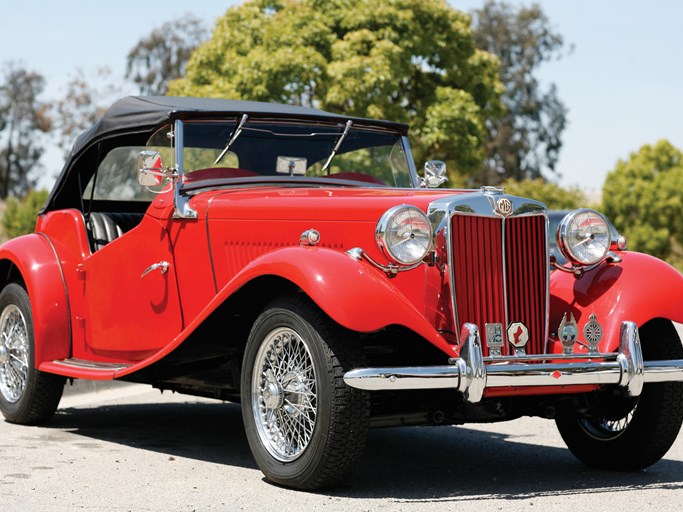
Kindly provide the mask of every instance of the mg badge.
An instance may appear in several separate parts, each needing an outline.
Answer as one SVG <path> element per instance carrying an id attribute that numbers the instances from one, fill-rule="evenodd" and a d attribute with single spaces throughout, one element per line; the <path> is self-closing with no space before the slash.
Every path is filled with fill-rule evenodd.
<path id="1" fill-rule="evenodd" d="M 508 198 L 502 197 L 497 200 L 496 204 L 497 212 L 504 216 L 509 216 L 512 212 L 512 202 Z"/>
<path id="2" fill-rule="evenodd" d="M 602 326 L 597 322 L 597 317 L 594 313 L 589 316 L 589 321 L 585 325 L 583 329 L 584 338 L 588 344 L 589 353 L 598 353 L 598 349 L 597 346 L 602 339 L 603 335 Z"/>
<path id="3" fill-rule="evenodd" d="M 565 313 L 559 326 L 558 333 L 561 342 L 563 346 L 563 354 L 572 354 L 574 343 L 576 342 L 578 335 L 578 326 L 571 312 L 567 320 L 567 314 Z"/>
<path id="4" fill-rule="evenodd" d="M 500 323 L 485 323 L 486 335 L 486 341 L 490 356 L 498 356 L 502 355 L 502 348 L 504 343 L 503 338 L 503 325 Z"/>
<path id="5" fill-rule="evenodd" d="M 519 322 L 513 322 L 508 325 L 507 332 L 508 339 L 511 344 L 517 348 L 522 348 L 528 343 L 529 337 L 528 329 L 523 323 Z"/>

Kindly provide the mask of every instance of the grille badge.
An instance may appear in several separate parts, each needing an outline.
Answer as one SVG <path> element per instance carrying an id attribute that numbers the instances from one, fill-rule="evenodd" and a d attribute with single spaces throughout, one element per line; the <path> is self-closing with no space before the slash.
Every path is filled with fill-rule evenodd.
<path id="1" fill-rule="evenodd" d="M 512 202 L 507 197 L 501 197 L 496 202 L 496 212 L 506 217 L 512 213 Z"/>
<path id="2" fill-rule="evenodd" d="M 492 356 L 502 356 L 502 348 L 504 343 L 503 338 L 503 325 L 500 323 L 485 323 L 487 348 L 489 348 L 489 354 Z"/>
<path id="3" fill-rule="evenodd" d="M 508 325 L 507 332 L 508 340 L 515 348 L 515 355 L 520 356 L 526 355 L 525 347 L 529 340 L 529 335 L 528 328 L 521 322 L 513 322 Z"/>
<path id="4" fill-rule="evenodd" d="M 559 326 L 558 332 L 563 348 L 563 354 L 573 354 L 573 348 L 578 336 L 578 327 L 572 312 L 569 315 L 569 319 L 567 319 L 567 314 L 564 312 L 562 320 Z"/>
<path id="5" fill-rule="evenodd" d="M 603 330 L 601 324 L 597 321 L 597 317 L 593 312 L 589 317 L 589 321 L 585 325 L 583 329 L 584 337 L 588 345 L 589 353 L 598 353 L 598 347 L 597 347 L 603 336 Z"/>

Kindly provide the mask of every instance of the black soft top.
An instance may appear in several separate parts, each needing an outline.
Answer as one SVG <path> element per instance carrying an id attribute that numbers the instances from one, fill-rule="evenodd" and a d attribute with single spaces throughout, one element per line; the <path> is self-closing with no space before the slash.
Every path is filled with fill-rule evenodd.
<path id="1" fill-rule="evenodd" d="M 72 151 L 73 156 L 91 142 L 105 136 L 123 131 L 148 127 L 158 127 L 175 119 L 204 118 L 219 116 L 248 114 L 256 117 L 277 118 L 288 118 L 345 122 L 351 119 L 361 124 L 388 128 L 406 134 L 409 128 L 406 124 L 341 116 L 313 108 L 273 103 L 221 99 L 160 96 L 129 96 L 116 101 L 96 124 L 78 137 Z"/>
<path id="2" fill-rule="evenodd" d="M 134 140 L 141 145 L 160 127 L 176 119 L 196 119 L 248 115 L 255 118 L 268 119 L 287 119 L 345 123 L 350 118 L 356 125 L 388 129 L 406 135 L 409 127 L 401 123 L 344 116 L 312 108 L 273 103 L 220 99 L 161 96 L 129 96 L 116 101 L 93 126 L 78 137 L 42 212 L 67 207 L 73 204 L 97 166 L 99 157 L 104 156 L 100 148 L 96 148 L 100 142 L 107 146 L 117 139 Z M 75 165 L 79 160 L 87 163 Z"/>

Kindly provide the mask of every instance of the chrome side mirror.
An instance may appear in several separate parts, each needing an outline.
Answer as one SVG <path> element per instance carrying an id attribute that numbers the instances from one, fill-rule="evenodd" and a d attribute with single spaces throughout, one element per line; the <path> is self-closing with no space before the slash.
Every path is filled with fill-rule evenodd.
<path id="1" fill-rule="evenodd" d="M 155 151 L 143 151 L 138 154 L 136 161 L 137 167 L 137 176 L 139 184 L 146 187 L 153 187 L 161 184 L 165 175 L 161 156 L 159 152 Z"/>
<path id="2" fill-rule="evenodd" d="M 424 165 L 424 176 L 421 180 L 421 188 L 437 188 L 447 181 L 448 181 L 446 163 L 439 160 L 429 160 Z"/>

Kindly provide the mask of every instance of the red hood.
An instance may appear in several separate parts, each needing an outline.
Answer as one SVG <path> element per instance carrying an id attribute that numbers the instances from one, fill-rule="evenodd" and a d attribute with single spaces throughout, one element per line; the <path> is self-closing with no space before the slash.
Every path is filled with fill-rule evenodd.
<path id="1" fill-rule="evenodd" d="M 376 221 L 383 212 L 397 204 L 410 204 L 416 206 L 426 212 L 428 205 L 437 199 L 463 193 L 467 191 L 452 189 L 426 190 L 412 189 L 344 188 L 307 188 L 260 187 L 256 188 L 215 191 L 199 194 L 191 202 L 202 209 L 200 205 L 209 204 L 211 218 L 215 219 L 312 220 Z M 274 208 L 278 213 L 273 213 Z"/>

